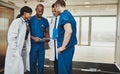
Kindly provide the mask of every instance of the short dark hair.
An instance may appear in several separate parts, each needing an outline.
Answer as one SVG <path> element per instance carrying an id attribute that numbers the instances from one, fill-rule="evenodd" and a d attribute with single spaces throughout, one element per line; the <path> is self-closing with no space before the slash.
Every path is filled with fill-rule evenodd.
<path id="1" fill-rule="evenodd" d="M 43 4 L 39 4 L 37 5 L 35 10 L 37 10 L 37 9 L 39 6 L 43 8 L 44 10 L 44 5 Z"/>
<path id="2" fill-rule="evenodd" d="M 57 4 L 58 4 L 62 6 L 63 7 L 67 6 L 66 5 L 65 1 L 63 0 L 58 0 L 54 3 Z"/>
<path id="3" fill-rule="evenodd" d="M 26 6 L 25 6 L 21 8 L 20 13 L 22 15 L 25 13 L 23 12 L 31 13 L 32 11 L 32 9 L 30 7 Z"/>
<path id="4" fill-rule="evenodd" d="M 54 2 L 51 7 L 54 8 L 55 4 Z"/>

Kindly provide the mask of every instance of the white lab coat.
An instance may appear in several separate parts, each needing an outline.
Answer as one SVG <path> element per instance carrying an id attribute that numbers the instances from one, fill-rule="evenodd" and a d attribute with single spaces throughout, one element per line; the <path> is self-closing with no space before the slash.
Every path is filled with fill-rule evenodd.
<path id="1" fill-rule="evenodd" d="M 55 53 L 54 40 L 51 39 L 49 43 L 50 49 L 50 58 L 48 58 L 52 61 L 55 61 Z M 50 29 L 49 33 L 50 31 L 50 36 L 52 39 L 52 35 L 55 21 L 55 17 L 53 17 L 51 21 L 50 27 L 49 31 Z M 58 15 L 57 19 L 56 28 L 58 25 L 59 17 Z M 56 49 L 56 59 L 58 59 L 58 52 Z M 57 40 L 56 42 L 56 47 L 57 45 Z M 57 49 L 57 47 L 55 48 Z"/>
<path id="2" fill-rule="evenodd" d="M 21 17 L 21 18 L 16 19 L 11 23 L 8 33 L 8 46 L 6 54 L 5 65 L 4 74 L 24 74 L 24 70 L 29 70 L 29 54 L 31 46 L 30 43 L 31 45 L 30 40 L 30 32 L 29 32 L 27 41 L 26 42 L 26 54 L 27 52 L 26 56 L 27 54 L 26 59 L 26 66 L 24 66 L 23 61 L 23 59 L 21 55 L 22 50 L 24 43 L 26 31 L 26 24 L 25 20 Z"/>

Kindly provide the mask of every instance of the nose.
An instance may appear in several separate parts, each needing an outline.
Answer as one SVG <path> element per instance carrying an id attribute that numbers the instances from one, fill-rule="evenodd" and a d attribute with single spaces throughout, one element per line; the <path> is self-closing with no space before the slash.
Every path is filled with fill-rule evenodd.
<path id="1" fill-rule="evenodd" d="M 39 14 L 42 14 L 42 12 L 39 12 Z"/>

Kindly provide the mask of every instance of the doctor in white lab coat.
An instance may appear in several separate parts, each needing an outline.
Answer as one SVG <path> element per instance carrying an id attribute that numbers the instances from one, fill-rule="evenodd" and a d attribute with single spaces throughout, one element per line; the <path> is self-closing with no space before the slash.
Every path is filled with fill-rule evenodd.
<path id="1" fill-rule="evenodd" d="M 56 53 L 55 52 L 54 40 L 52 39 L 51 39 L 49 43 L 50 49 L 50 58 L 48 58 L 52 61 L 55 61 L 55 58 L 58 59 L 58 51 L 56 51 Z M 50 38 L 52 38 L 53 31 L 54 26 L 55 22 L 55 18 L 57 17 L 53 17 L 51 21 L 50 27 L 49 31 L 50 29 L 49 33 L 50 31 Z M 57 23 L 58 23 L 59 17 L 58 15 Z M 56 58 L 55 55 L 55 53 L 56 54 Z M 57 45 L 57 41 L 56 44 Z M 56 47 L 57 50 L 57 46 Z"/>
<path id="2" fill-rule="evenodd" d="M 50 29 L 49 28 L 50 32 L 49 30 L 50 34 L 51 39 L 52 38 L 49 43 L 50 49 L 50 60 L 54 62 L 54 70 L 55 74 L 58 74 L 58 62 L 57 64 L 58 60 L 57 62 L 58 58 L 57 43 L 57 29 L 59 18 L 58 14 L 59 15 L 55 10 L 54 5 L 53 3 L 52 8 L 52 12 L 54 17 L 52 18 L 50 26 L 49 25 Z"/>
<path id="3" fill-rule="evenodd" d="M 20 14 L 19 18 L 16 19 L 12 22 L 8 31 L 8 46 L 6 55 L 5 64 L 4 74 L 24 74 L 24 71 L 29 70 L 29 54 L 31 46 L 30 43 L 30 31 L 28 27 L 28 23 L 24 20 L 29 19 L 30 19 L 32 13 L 32 9 L 30 7 L 26 6 L 25 6 L 21 8 L 20 13 Z M 26 52 L 26 54 L 24 53 L 23 52 L 23 47 L 25 47 L 24 49 Z M 22 56 L 23 55 L 25 56 Z"/>

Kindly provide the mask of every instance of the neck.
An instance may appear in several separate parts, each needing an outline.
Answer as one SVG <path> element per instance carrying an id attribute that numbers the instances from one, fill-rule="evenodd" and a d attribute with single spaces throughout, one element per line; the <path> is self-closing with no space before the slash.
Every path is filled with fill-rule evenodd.
<path id="1" fill-rule="evenodd" d="M 61 13 L 65 11 L 63 10 L 67 10 L 66 9 L 65 7 L 61 7 Z"/>
<path id="2" fill-rule="evenodd" d="M 38 16 L 36 13 L 37 18 L 40 19 L 41 19 L 42 16 Z"/>
<path id="3" fill-rule="evenodd" d="M 26 19 L 25 16 L 23 16 L 21 17 L 25 20 Z"/>

